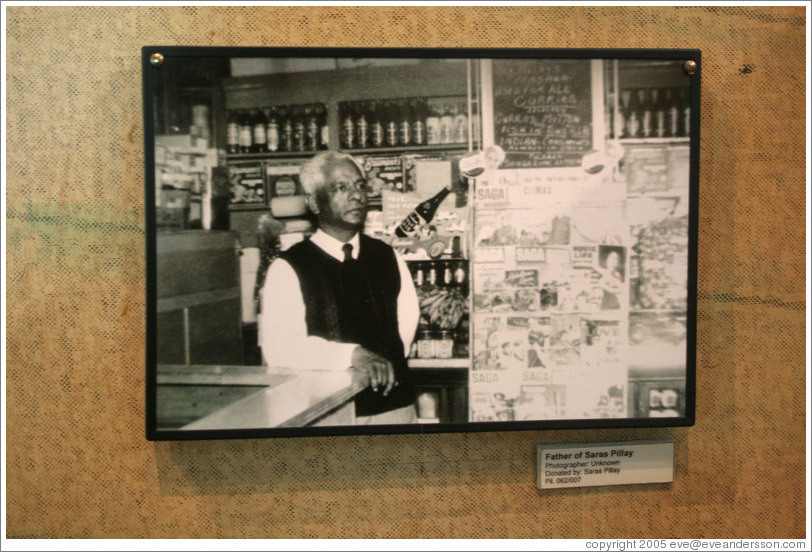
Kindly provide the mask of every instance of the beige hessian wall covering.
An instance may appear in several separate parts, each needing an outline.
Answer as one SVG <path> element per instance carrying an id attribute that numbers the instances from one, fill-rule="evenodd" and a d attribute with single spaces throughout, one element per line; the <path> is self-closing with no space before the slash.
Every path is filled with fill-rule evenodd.
<path id="1" fill-rule="evenodd" d="M 804 62 L 805 18 L 803 8 L 198 8 L 12 7 L 7 10 L 7 292 L 7 529 L 9 537 L 529 537 L 804 537 L 804 508 L 804 310 Z M 695 47 L 703 50 L 697 397 L 697 426 L 677 429 L 563 431 L 151 443 L 144 440 L 144 226 L 140 46 L 154 43 L 200 45 L 528 47 Z M 600 441 L 673 437 L 677 442 L 674 484 L 539 492 L 534 486 L 535 445 L 546 442 Z"/>

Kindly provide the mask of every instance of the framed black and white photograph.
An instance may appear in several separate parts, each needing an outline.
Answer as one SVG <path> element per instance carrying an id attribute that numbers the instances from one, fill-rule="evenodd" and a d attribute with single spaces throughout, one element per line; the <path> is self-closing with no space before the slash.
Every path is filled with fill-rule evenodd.
<path id="1" fill-rule="evenodd" d="M 297 49 L 154 46 L 143 48 L 145 187 L 147 211 L 147 438 L 185 439 L 594 428 L 687 426 L 694 423 L 695 395 L 700 56 L 699 50 Z"/>

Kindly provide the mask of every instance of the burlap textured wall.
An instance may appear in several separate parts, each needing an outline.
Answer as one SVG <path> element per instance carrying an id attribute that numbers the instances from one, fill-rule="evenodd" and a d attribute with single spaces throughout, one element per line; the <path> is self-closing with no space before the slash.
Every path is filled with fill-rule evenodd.
<path id="1" fill-rule="evenodd" d="M 802 8 L 286 8 L 8 7 L 7 54 L 7 291 L 7 529 L 9 537 L 529 537 L 804 537 L 804 269 L 804 62 L 805 16 Z M 696 47 L 704 52 L 700 213 L 697 426 L 673 430 L 622 430 L 390 436 L 161 443 L 144 441 L 144 228 L 140 46 L 154 43 L 200 45 L 521 47 Z M 601 440 L 672 437 L 677 440 L 677 472 L 674 484 L 537 492 L 534 481 L 536 443 Z"/>

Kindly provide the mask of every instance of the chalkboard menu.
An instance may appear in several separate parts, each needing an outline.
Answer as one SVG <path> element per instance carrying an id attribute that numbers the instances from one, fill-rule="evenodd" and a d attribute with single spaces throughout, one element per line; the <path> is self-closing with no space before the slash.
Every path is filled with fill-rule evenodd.
<path id="1" fill-rule="evenodd" d="M 506 151 L 506 157 L 501 168 L 546 168 L 580 166 L 582 155 L 592 148 L 592 116 L 590 60 L 493 60 L 494 116 L 494 141 Z"/>

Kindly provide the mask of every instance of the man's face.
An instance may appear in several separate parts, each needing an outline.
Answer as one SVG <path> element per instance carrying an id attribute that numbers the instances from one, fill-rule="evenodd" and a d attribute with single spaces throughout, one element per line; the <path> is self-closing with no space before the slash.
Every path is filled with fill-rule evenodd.
<path id="1" fill-rule="evenodd" d="M 341 161 L 325 170 L 325 184 L 316 193 L 315 199 L 319 210 L 318 215 L 321 224 L 356 230 L 363 226 L 367 212 L 366 181 L 356 166 L 351 161 Z"/>
<path id="2" fill-rule="evenodd" d="M 620 263 L 620 258 L 618 253 L 614 252 L 610 252 L 607 256 L 606 261 L 606 265 L 608 270 L 613 270 L 619 267 Z"/>

